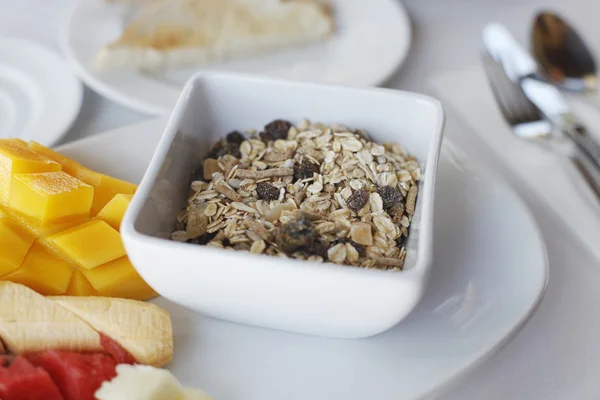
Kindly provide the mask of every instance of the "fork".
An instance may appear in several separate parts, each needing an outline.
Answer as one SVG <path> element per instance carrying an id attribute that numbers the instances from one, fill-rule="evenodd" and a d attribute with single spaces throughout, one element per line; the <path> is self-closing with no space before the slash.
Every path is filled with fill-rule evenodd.
<path id="1" fill-rule="evenodd" d="M 485 52 L 482 57 L 485 73 L 497 103 L 504 118 L 516 136 L 523 139 L 533 141 L 556 150 L 560 140 L 554 136 L 552 123 L 546 119 L 538 108 L 528 99 L 520 86 L 512 81 L 507 75 L 502 64 L 494 59 L 489 53 Z M 577 150 L 574 146 L 568 146 L 566 154 L 575 167 L 579 171 L 594 193 L 600 200 L 600 170 L 592 158 L 585 153 Z"/>

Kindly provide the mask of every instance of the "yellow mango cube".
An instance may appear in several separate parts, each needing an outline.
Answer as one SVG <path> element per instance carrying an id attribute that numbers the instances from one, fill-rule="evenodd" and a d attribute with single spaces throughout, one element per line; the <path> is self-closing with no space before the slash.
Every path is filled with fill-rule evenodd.
<path id="1" fill-rule="evenodd" d="M 113 199 L 116 194 L 133 194 L 138 187 L 134 184 L 102 174 L 91 170 L 85 167 L 63 155 L 52 150 L 38 143 L 31 141 L 28 145 L 32 150 L 61 164 L 64 171 L 76 178 L 95 188 L 95 193 L 91 211 L 91 215 L 94 216 Z"/>
<path id="2" fill-rule="evenodd" d="M 0 139 L 0 204 L 6 205 L 9 200 L 9 195 L 11 191 L 11 175 L 18 173 L 29 173 L 52 172 L 60 171 L 62 168 L 60 164 L 42 155 L 35 152 L 29 148 L 26 142 L 18 139 Z"/>
<path id="3" fill-rule="evenodd" d="M 79 270 L 75 270 L 72 277 L 68 287 L 64 295 L 71 296 L 91 296 L 98 295 L 96 291 L 91 285 L 85 276 Z"/>
<path id="4" fill-rule="evenodd" d="M 126 298 L 138 300 L 147 300 L 158 295 L 142 278 L 137 272 L 127 257 L 122 258 L 90 270 L 82 270 L 82 272 L 91 284 L 101 296 Z"/>
<path id="5" fill-rule="evenodd" d="M 58 152 L 55 151 L 41 144 L 34 141 L 30 141 L 27 146 L 34 152 L 48 158 L 53 161 L 62 165 L 62 169 L 66 172 L 72 175 L 71 171 L 74 171 L 79 164 Z"/>
<path id="6" fill-rule="evenodd" d="M 45 243 L 84 269 L 91 269 L 117 259 L 126 255 L 126 253 L 119 233 L 113 228 L 105 222 L 100 220 L 93 220 L 83 224 L 69 229 L 50 236 L 45 239 Z"/>
<path id="7" fill-rule="evenodd" d="M 34 240 L 34 236 L 11 219 L 7 213 L 0 209 L 0 277 L 14 271 L 19 268 Z"/>
<path id="8" fill-rule="evenodd" d="M 96 179 L 99 183 L 93 185 L 96 191 L 95 194 L 91 212 L 92 216 L 94 216 L 103 208 L 118 194 L 133 194 L 137 188 L 137 186 L 131 183 L 108 176 L 107 175 L 97 174 Z"/>
<path id="9" fill-rule="evenodd" d="M 39 222 L 43 225 L 66 222 L 72 220 L 88 218 L 94 194 L 94 188 L 72 177 L 63 171 L 58 172 L 23 174 L 17 174 L 12 176 L 12 187 L 9 201 L 9 205 L 14 211 Z"/>
<path id="10" fill-rule="evenodd" d="M 1 279 L 25 285 L 43 295 L 57 295 L 64 294 L 67 289 L 73 273 L 73 266 L 67 261 L 58 257 L 47 249 L 40 242 L 35 242 L 27 254 L 20 268 L 13 272 L 1 278 Z"/>
<path id="11" fill-rule="evenodd" d="M 121 223 L 127 208 L 133 196 L 132 194 L 118 194 L 97 214 L 96 218 L 102 220 L 106 222 L 112 227 L 118 231 L 120 231 L 120 225 Z"/>

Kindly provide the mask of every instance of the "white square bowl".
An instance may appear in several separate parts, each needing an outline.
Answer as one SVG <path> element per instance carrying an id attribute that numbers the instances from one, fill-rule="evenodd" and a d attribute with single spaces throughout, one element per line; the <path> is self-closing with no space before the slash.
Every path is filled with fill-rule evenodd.
<path id="1" fill-rule="evenodd" d="M 358 338 L 371 336 L 389 329 L 408 315 L 420 300 L 425 289 L 432 263 L 433 211 L 435 179 L 444 123 L 444 115 L 440 102 L 423 95 L 379 88 L 361 89 L 282 81 L 228 74 L 200 73 L 187 84 L 175 108 L 152 160 L 124 218 L 121 229 L 127 253 L 140 275 L 163 297 L 206 316 L 263 327 L 314 335 L 343 338 Z M 415 213 L 406 245 L 407 251 L 404 271 L 395 272 L 318 263 L 231 251 L 168 240 L 178 213 L 186 204 L 192 172 L 201 156 L 208 152 L 216 140 L 233 130 L 258 129 L 276 118 L 297 122 L 304 118 L 317 122 L 343 124 L 352 128 L 364 129 L 374 141 L 400 143 L 421 163 L 422 177 Z"/>

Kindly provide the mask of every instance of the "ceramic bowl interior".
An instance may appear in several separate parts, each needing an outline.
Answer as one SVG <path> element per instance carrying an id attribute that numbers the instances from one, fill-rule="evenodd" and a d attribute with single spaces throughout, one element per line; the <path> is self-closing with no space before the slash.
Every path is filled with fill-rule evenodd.
<path id="1" fill-rule="evenodd" d="M 177 302 L 212 316 L 264 326 L 309 333 L 350 337 L 367 336 L 389 328 L 409 313 L 421 297 L 431 265 L 432 247 L 433 193 L 444 120 L 440 103 L 424 95 L 384 89 L 359 89 L 288 82 L 244 76 L 202 73 L 188 83 L 170 120 L 148 170 L 124 219 L 122 232 L 129 255 L 139 272 L 159 293 Z M 233 130 L 260 129 L 272 120 L 283 119 L 296 123 L 305 118 L 327 124 L 338 123 L 365 130 L 374 141 L 399 143 L 418 159 L 422 169 L 422 175 L 415 213 L 406 245 L 407 253 L 404 272 L 393 272 L 290 260 L 170 241 L 168 237 L 173 230 L 177 215 L 186 205 L 192 173 L 217 140 Z M 369 286 L 374 293 L 378 285 L 404 305 L 391 305 L 395 310 L 369 329 L 357 329 L 356 324 L 342 324 L 342 329 L 335 329 L 335 322 L 326 323 L 324 314 L 318 321 L 306 317 L 304 322 L 296 323 L 291 320 L 280 323 L 262 315 L 259 307 L 245 316 L 233 306 L 229 308 L 205 298 L 194 301 L 185 298 L 182 291 L 176 292 L 155 264 L 162 257 L 175 263 L 200 263 L 196 272 L 203 281 L 212 279 L 219 264 L 244 264 L 246 268 L 257 268 L 256 275 L 263 268 L 274 268 L 304 275 L 322 275 L 323 282 L 331 282 L 331 288 L 323 284 L 323 301 L 328 301 L 326 293 L 338 287 L 343 293 L 346 280 L 350 296 L 353 287 Z M 291 276 L 278 278 L 272 275 L 271 285 L 264 290 L 272 290 L 278 279 L 291 279 Z M 242 284 L 239 296 L 243 297 L 248 288 Z M 219 279 L 212 284 L 223 284 Z M 197 289 L 204 283 L 195 283 Z"/>

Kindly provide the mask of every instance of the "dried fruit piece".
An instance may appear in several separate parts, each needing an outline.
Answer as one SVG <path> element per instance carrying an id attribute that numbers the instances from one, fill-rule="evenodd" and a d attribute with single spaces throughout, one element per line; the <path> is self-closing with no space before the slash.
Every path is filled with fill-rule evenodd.
<path id="1" fill-rule="evenodd" d="M 357 212 L 361 210 L 365 205 L 369 199 L 369 192 L 365 189 L 360 189 L 355 191 L 354 191 L 346 201 L 347 205 L 352 211 Z"/>
<path id="2" fill-rule="evenodd" d="M 319 167 L 311 162 L 305 159 L 301 163 L 294 166 L 294 181 L 302 180 L 314 177 L 314 173 L 319 173 Z"/>
<path id="3" fill-rule="evenodd" d="M 207 158 L 212 158 L 217 159 L 227 154 L 229 154 L 237 158 L 241 158 L 240 143 L 232 142 L 225 139 L 221 139 L 214 145 L 210 152 L 207 156 Z"/>
<path id="4" fill-rule="evenodd" d="M 292 125 L 290 122 L 283 120 L 275 120 L 268 124 L 264 127 L 264 131 L 260 133 L 261 139 L 265 141 L 274 141 L 278 139 L 287 139 L 288 133 Z"/>
<path id="5" fill-rule="evenodd" d="M 330 247 L 326 244 L 320 241 L 314 241 L 310 246 L 303 248 L 303 252 L 310 256 L 319 256 L 323 258 L 325 260 L 327 260 L 327 252 L 329 248 Z"/>
<path id="6" fill-rule="evenodd" d="M 204 166 L 202 162 L 202 165 L 201 165 L 193 171 L 192 176 L 192 182 L 197 181 L 203 181 L 205 180 L 204 173 Z"/>
<path id="7" fill-rule="evenodd" d="M 277 244 L 282 251 L 289 255 L 302 248 L 309 248 L 316 240 L 316 235 L 312 227 L 310 220 L 304 217 L 299 218 L 283 225 L 277 232 L 276 239 Z"/>
<path id="8" fill-rule="evenodd" d="M 201 236 L 196 239 L 199 245 L 205 245 L 215 238 L 217 234 L 215 233 L 205 233 L 205 234 Z"/>
<path id="9" fill-rule="evenodd" d="M 269 201 L 277 200 L 279 196 L 279 190 L 271 184 L 267 182 L 258 182 L 256 190 L 259 198 L 264 200 Z"/>
<path id="10" fill-rule="evenodd" d="M 213 173 L 222 171 L 219 165 L 217 160 L 213 158 L 208 158 L 204 160 L 203 170 L 203 174 L 204 180 L 208 181 L 212 180 Z"/>
<path id="11" fill-rule="evenodd" d="M 362 245 L 369 246 L 373 245 L 373 242 L 371 229 L 371 225 L 367 223 L 359 222 L 355 222 L 357 223 L 353 223 L 350 232 L 350 236 L 357 244 Z"/>
<path id="12" fill-rule="evenodd" d="M 366 257 L 366 251 L 365 247 L 353 241 L 351 241 L 350 244 L 355 248 L 358 253 L 360 258 Z"/>
<path id="13" fill-rule="evenodd" d="M 377 190 L 382 199 L 384 208 L 386 211 L 392 208 L 396 205 L 402 202 L 403 198 L 402 194 L 398 188 L 390 186 L 378 186 Z"/>
<path id="14" fill-rule="evenodd" d="M 239 145 L 246 140 L 246 138 L 243 134 L 238 131 L 231 131 L 226 137 L 226 141 L 231 144 L 237 144 Z"/>

